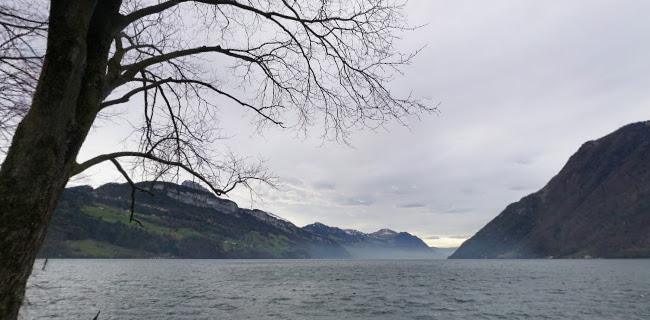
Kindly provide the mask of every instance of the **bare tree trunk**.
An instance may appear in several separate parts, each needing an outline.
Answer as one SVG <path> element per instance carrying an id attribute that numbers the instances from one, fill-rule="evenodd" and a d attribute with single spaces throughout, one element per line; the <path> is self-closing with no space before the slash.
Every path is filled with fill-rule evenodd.
<path id="1" fill-rule="evenodd" d="M 67 182 L 78 152 L 86 136 L 94 118 L 88 110 L 80 110 L 79 106 L 90 101 L 79 101 L 88 96 L 87 91 L 92 91 L 93 84 L 84 83 L 87 76 L 87 44 L 88 28 L 95 5 L 95 1 L 52 1 L 51 7 L 48 46 L 43 68 L 30 110 L 18 127 L 5 160 L 0 170 L 0 319 L 16 319 L 24 296 L 26 283 L 59 197 Z"/>
<path id="2" fill-rule="evenodd" d="M 118 155 L 101 155 L 80 165 L 76 163 L 77 154 L 87 135 L 103 100 L 115 88 L 126 85 L 130 90 L 121 97 L 104 102 L 104 107 L 125 102 L 138 93 L 144 96 L 145 127 L 140 151 L 127 154 L 189 171 L 211 187 L 216 194 L 228 192 L 238 184 L 248 185 L 250 181 L 269 182 L 270 176 L 260 176 L 260 166 L 245 169 L 232 159 L 224 159 L 235 166 L 210 160 L 202 145 L 210 142 L 209 120 L 197 119 L 212 113 L 213 104 L 199 96 L 202 90 L 230 98 L 243 107 L 254 109 L 265 122 L 281 125 L 285 107 L 296 112 L 296 128 L 305 131 L 318 113 L 324 116 L 324 137 L 347 142 L 348 132 L 357 128 L 375 128 L 389 119 L 402 119 L 414 114 L 437 111 L 416 100 L 394 98 L 385 86 L 389 77 L 384 70 L 408 64 L 413 56 L 404 56 L 393 50 L 394 31 L 408 29 L 402 22 L 401 6 L 379 0 L 363 0 L 349 12 L 332 14 L 339 6 L 326 0 L 316 1 L 320 6 L 281 0 L 264 12 L 265 3 L 234 1 L 188 1 L 197 5 L 194 20 L 204 20 L 205 28 L 227 33 L 248 26 L 237 23 L 230 27 L 230 18 L 225 17 L 226 26 L 217 21 L 230 12 L 245 21 L 249 16 L 264 22 L 251 27 L 255 39 L 268 26 L 276 30 L 276 36 L 248 46 L 224 39 L 218 43 L 180 40 L 184 11 L 175 9 L 182 1 L 153 1 L 150 6 L 133 8 L 129 14 L 119 15 L 121 0 L 50 0 L 49 25 L 40 31 L 48 33 L 47 49 L 30 110 L 16 129 L 11 146 L 0 169 L 0 319 L 16 319 L 35 257 L 41 245 L 55 206 L 70 176 L 100 161 L 113 160 Z M 251 68 L 257 68 L 263 78 L 257 95 L 260 106 L 254 106 L 220 89 L 211 78 L 183 59 L 202 54 L 220 54 L 237 60 L 236 65 L 248 70 L 245 79 L 256 78 Z M 213 175 L 215 169 L 224 171 L 227 177 L 224 188 L 216 187 L 190 167 L 193 162 Z M 167 116 L 161 125 L 153 124 L 150 117 L 158 112 Z M 181 109 L 181 105 L 197 99 L 194 109 Z M 115 44 L 109 68 L 108 57 L 113 40 Z M 334 69 L 318 67 L 320 59 Z M 177 97 L 170 101 L 165 94 Z M 17 21 L 30 21 L 16 16 Z"/>

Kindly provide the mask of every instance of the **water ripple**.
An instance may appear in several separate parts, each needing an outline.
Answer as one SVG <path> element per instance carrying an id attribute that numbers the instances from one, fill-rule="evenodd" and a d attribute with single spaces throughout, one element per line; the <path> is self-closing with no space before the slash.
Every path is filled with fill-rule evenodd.
<path id="1" fill-rule="evenodd" d="M 45 271 L 35 269 L 28 286 L 27 297 L 29 303 L 21 311 L 21 319 L 91 319 L 100 309 L 102 319 L 290 319 L 587 319 L 650 319 L 650 260 L 590 260 L 444 261 L 268 260 L 50 260 Z"/>

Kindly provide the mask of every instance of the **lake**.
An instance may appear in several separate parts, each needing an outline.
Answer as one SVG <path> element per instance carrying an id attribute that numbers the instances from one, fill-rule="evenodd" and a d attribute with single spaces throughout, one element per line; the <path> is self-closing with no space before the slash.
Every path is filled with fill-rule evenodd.
<path id="1" fill-rule="evenodd" d="M 21 319 L 92 319 L 100 309 L 99 319 L 428 319 L 650 319 L 650 260 L 294 260 L 60 260 L 49 260 L 44 271 L 40 269 L 44 260 L 37 260 L 28 286 L 27 303 L 21 310 Z"/>

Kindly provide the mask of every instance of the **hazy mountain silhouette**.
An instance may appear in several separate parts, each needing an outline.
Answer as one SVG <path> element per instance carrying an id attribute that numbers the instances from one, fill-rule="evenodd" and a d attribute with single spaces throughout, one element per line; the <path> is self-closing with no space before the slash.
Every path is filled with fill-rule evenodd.
<path id="1" fill-rule="evenodd" d="M 443 259 L 448 257 L 453 251 L 453 249 L 432 248 L 427 245 L 419 238 L 406 232 L 398 232 L 388 229 L 382 229 L 372 233 L 364 233 L 356 230 L 346 229 L 342 229 L 325 225 L 317 222 L 302 228 L 320 236 L 343 245 L 353 258 L 372 259 Z"/>

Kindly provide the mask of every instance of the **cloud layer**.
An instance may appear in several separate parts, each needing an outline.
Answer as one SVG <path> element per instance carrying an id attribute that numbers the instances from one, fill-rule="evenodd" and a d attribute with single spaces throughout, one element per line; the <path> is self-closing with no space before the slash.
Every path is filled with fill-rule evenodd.
<path id="1" fill-rule="evenodd" d="M 414 233 L 433 245 L 455 246 L 476 232 L 509 204 L 542 187 L 564 164 L 583 142 L 601 137 L 627 123 L 650 119 L 650 19 L 650 1 L 575 1 L 549 4 L 541 1 L 454 1 L 411 1 L 408 8 L 411 23 L 427 25 L 404 36 L 400 44 L 406 52 L 427 45 L 401 78 L 393 83 L 395 92 L 427 96 L 435 103 L 441 102 L 439 115 L 407 120 L 408 128 L 393 123 L 381 130 L 353 133 L 352 147 L 323 142 L 316 138 L 296 138 L 295 132 L 268 131 L 262 136 L 253 134 L 239 110 L 224 108 L 224 121 L 233 125 L 226 130 L 235 136 L 228 143 L 240 154 L 257 154 L 269 159 L 268 166 L 281 177 L 285 185 L 279 190 L 260 189 L 263 202 L 254 205 L 302 225 L 319 221 L 330 225 L 370 232 L 386 227 Z M 87 154 L 118 144 L 106 141 L 110 128 L 99 128 L 84 150 Z M 94 185 L 118 178 L 102 169 L 89 178 Z M 234 200 L 245 206 L 251 197 L 242 190 L 231 195 Z"/>

